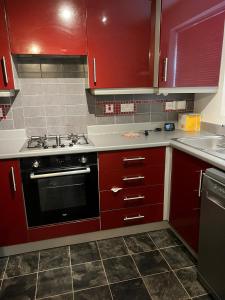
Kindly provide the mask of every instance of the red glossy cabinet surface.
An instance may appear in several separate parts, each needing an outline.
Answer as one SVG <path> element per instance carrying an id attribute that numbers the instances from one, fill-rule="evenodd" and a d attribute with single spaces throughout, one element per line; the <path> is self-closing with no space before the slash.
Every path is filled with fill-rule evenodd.
<path id="1" fill-rule="evenodd" d="M 87 54 L 86 35 L 86 9 L 85 0 L 43 0 L 39 1 L 33 0 L 6 0 L 6 6 L 9 30 L 10 40 L 12 53 L 19 54 L 44 54 L 79 55 L 83 55 Z"/>
<path id="2" fill-rule="evenodd" d="M 199 192 L 200 192 L 199 188 L 201 187 L 201 172 L 204 172 L 210 165 L 192 156 L 178 150 L 173 149 L 172 179 L 171 188 L 170 220 L 170 224 L 187 243 L 187 244 L 197 252 L 198 250 L 199 229 L 200 213 L 200 208 L 201 200 Z"/>
<path id="3" fill-rule="evenodd" d="M 11 245 L 21 243 L 27 242 L 27 229 L 25 212 L 20 171 L 19 160 L 0 160 L 0 246 Z"/>
<path id="4" fill-rule="evenodd" d="M 222 48 L 225 16 L 225 0 L 162 0 L 161 33 L 161 37 L 159 75 L 159 87 L 205 87 L 218 86 Z M 166 68 L 166 58 L 168 59 Z"/>
<path id="5" fill-rule="evenodd" d="M 88 48 L 89 78 L 90 88 L 118 88 L 153 87 L 153 82 L 154 43 L 155 14 L 155 0 L 87 0 L 87 26 Z"/>
<path id="6" fill-rule="evenodd" d="M 1 62 L 0 67 L 0 90 L 7 90 L 14 89 L 14 85 L 12 69 L 11 62 L 10 52 L 8 36 L 5 11 L 4 5 L 4 1 L 0 0 L 0 58 Z"/>

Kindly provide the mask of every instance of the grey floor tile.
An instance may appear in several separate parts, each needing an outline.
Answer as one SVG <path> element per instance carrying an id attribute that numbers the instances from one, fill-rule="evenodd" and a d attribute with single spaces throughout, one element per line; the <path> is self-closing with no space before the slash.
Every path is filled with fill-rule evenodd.
<path id="1" fill-rule="evenodd" d="M 196 264 L 196 260 L 194 258 L 188 251 L 184 246 L 175 246 L 177 247 L 166 248 L 161 250 L 162 255 L 164 256 L 166 260 L 173 269 L 176 269 L 191 266 L 195 264 Z"/>
<path id="2" fill-rule="evenodd" d="M 107 283 L 107 282 L 104 271 L 101 261 L 96 261 L 94 262 L 90 262 L 78 265 L 76 265 L 72 266 L 73 286 L 75 291 L 78 290 L 94 287 L 104 285 L 108 284 Z"/>
<path id="3" fill-rule="evenodd" d="M 126 255 L 128 251 L 124 243 L 123 238 L 119 237 L 120 238 L 115 238 L 98 241 L 99 251 L 100 249 L 101 256 L 103 259 L 113 257 L 119 256 Z"/>
<path id="4" fill-rule="evenodd" d="M 63 268 L 45 271 L 38 273 L 37 295 L 37 298 L 46 297 L 52 296 L 69 292 L 72 292 L 72 282 L 71 271 L 70 267 L 67 267 Z"/>
<path id="5" fill-rule="evenodd" d="M 176 275 L 177 275 L 179 279 L 182 283 L 187 291 L 190 295 L 192 297 L 201 296 L 199 295 L 207 294 L 207 292 L 204 288 L 200 283 L 197 278 L 197 271 L 196 267 L 190 267 L 192 268 L 187 268 L 179 270 L 176 271 Z"/>
<path id="6" fill-rule="evenodd" d="M 69 247 L 59 247 L 61 248 L 56 248 L 44 250 L 40 251 L 40 257 L 39 266 L 39 270 L 47 270 L 53 268 L 57 268 L 67 266 L 69 266 L 70 262 L 69 251 Z"/>
<path id="7" fill-rule="evenodd" d="M 34 252 L 30 253 L 27 253 L 19 255 L 11 256 L 10 256 L 5 274 L 5 278 L 9 278 L 10 277 L 23 275 L 31 273 L 37 272 L 38 266 L 38 252 Z"/>
<path id="8" fill-rule="evenodd" d="M 4 278 L 3 277 L 4 272 L 6 267 L 6 265 L 8 258 L 6 257 L 2 258 L 0 258 L 0 279 Z"/>
<path id="9" fill-rule="evenodd" d="M 102 287 L 93 288 L 77 292 L 75 292 L 74 297 L 75 300 L 112 300 L 111 294 L 108 286 L 100 286 Z"/>
<path id="10" fill-rule="evenodd" d="M 118 300 L 149 300 L 151 299 L 147 290 L 142 280 L 143 279 L 136 279 L 132 280 L 126 281 L 110 285 L 111 291 L 112 291 L 113 299 Z"/>
<path id="11" fill-rule="evenodd" d="M 104 260 L 103 262 L 108 279 L 110 283 L 113 283 L 121 281 L 135 278 L 139 277 L 139 275 L 135 265 L 131 257 L 132 256 L 124 256 L 120 257 L 117 257 Z"/>
<path id="12" fill-rule="evenodd" d="M 161 230 L 150 232 L 149 233 L 149 234 L 154 242 L 159 248 L 163 248 L 171 246 L 181 245 L 182 243 L 174 234 L 170 229 L 164 229 L 166 230 Z"/>
<path id="13" fill-rule="evenodd" d="M 156 248 L 150 237 L 149 237 L 147 233 L 142 233 L 144 234 L 139 234 L 127 236 L 124 238 L 130 254 L 138 253 L 141 252 L 150 251 L 156 249 Z"/>
<path id="14" fill-rule="evenodd" d="M 144 276 L 153 274 L 165 272 L 169 270 L 169 267 L 162 256 L 161 255 L 158 250 L 155 251 L 147 252 L 133 255 L 133 257 L 138 268 L 140 273 Z"/>
<path id="15" fill-rule="evenodd" d="M 41 299 L 46 300 L 73 300 L 73 293 L 68 293 L 64 294 L 51 297 L 43 298 Z"/>
<path id="16" fill-rule="evenodd" d="M 149 292 L 153 300 L 175 300 L 188 299 L 189 297 L 175 276 L 172 272 L 166 272 L 166 273 L 154 275 L 152 276 L 148 276 L 144 278 L 144 281 Z"/>
<path id="17" fill-rule="evenodd" d="M 72 265 L 77 264 L 93 261 L 100 260 L 100 257 L 96 242 L 87 242 L 89 243 L 85 243 L 73 245 L 70 246 L 71 257 L 71 261 Z"/>
<path id="18" fill-rule="evenodd" d="M 36 274 L 32 274 L 30 275 L 26 275 L 3 280 L 3 282 L 2 287 L 0 291 L 0 299 L 3 300 L 31 300 L 35 299 L 35 293 L 37 276 Z"/>

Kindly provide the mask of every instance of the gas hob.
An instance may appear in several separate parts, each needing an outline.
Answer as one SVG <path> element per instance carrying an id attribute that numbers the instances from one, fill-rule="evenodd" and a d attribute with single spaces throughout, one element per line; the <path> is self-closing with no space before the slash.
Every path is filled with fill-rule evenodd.
<path id="1" fill-rule="evenodd" d="M 61 148 L 71 148 L 75 146 L 82 145 L 89 145 L 90 143 L 87 137 L 83 134 L 74 134 L 72 133 L 68 135 L 63 135 L 33 136 L 29 137 L 26 146 L 27 149 L 42 149 Z"/>

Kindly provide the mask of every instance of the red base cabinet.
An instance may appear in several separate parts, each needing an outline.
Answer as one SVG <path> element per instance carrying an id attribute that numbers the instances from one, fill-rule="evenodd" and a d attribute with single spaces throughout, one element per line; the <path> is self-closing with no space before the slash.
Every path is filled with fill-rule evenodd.
<path id="1" fill-rule="evenodd" d="M 0 0 L 0 90 L 9 90 L 14 89 L 14 83 L 12 69 L 10 53 L 9 42 L 7 29 L 6 20 L 6 16 L 4 6 L 4 0 Z"/>
<path id="2" fill-rule="evenodd" d="M 225 0 L 220 0 L 162 0 L 161 32 L 159 76 L 159 87 L 214 87 L 218 86 L 223 39 L 225 12 Z"/>
<path id="3" fill-rule="evenodd" d="M 6 6 L 10 39 L 12 53 L 17 54 L 39 54 L 52 55 L 56 54 L 61 55 L 87 55 L 86 30 L 86 9 L 85 0 L 46 0 L 42 1 L 30 0 L 6 0 Z"/>
<path id="4" fill-rule="evenodd" d="M 164 180 L 165 148 L 152 148 L 146 149 L 106 152 L 99 153 L 99 175 L 100 197 L 101 221 L 101 229 L 107 229 L 154 222 L 163 220 L 163 202 Z"/>
<path id="5" fill-rule="evenodd" d="M 172 177 L 171 188 L 170 220 L 170 224 L 195 252 L 199 251 L 198 250 L 199 228 L 201 199 L 200 198 L 201 179 L 202 173 L 211 166 L 205 162 L 183 152 L 175 149 L 173 149 Z"/>
<path id="6" fill-rule="evenodd" d="M 20 171 L 19 161 L 15 160 L 0 160 L 0 246 L 12 245 L 27 242 L 27 228 L 23 195 L 22 188 L 22 184 L 21 180 Z"/>
<path id="7" fill-rule="evenodd" d="M 89 79 L 90 88 L 130 88 L 145 87 L 149 88 L 153 86 L 154 43 L 155 17 L 155 0 L 94 0 L 87 0 L 87 27 L 88 49 Z"/>

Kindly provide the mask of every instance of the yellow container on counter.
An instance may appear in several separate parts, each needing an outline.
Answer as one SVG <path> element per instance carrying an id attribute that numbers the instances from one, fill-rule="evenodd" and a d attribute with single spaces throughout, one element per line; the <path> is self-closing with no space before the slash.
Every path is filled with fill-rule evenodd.
<path id="1" fill-rule="evenodd" d="M 178 128 L 185 131 L 200 131 L 200 120 L 201 122 L 200 114 L 190 113 L 187 114 L 183 113 L 184 114 L 179 114 L 178 121 Z"/>

